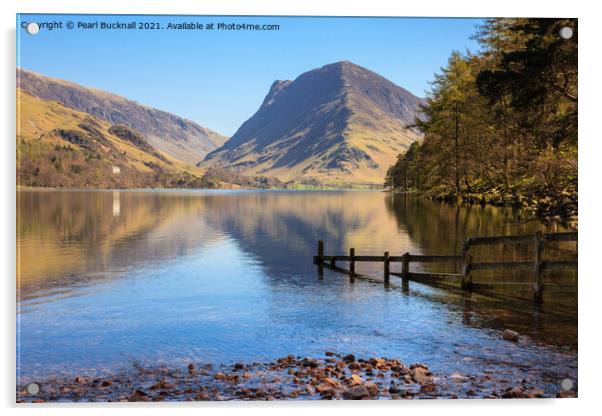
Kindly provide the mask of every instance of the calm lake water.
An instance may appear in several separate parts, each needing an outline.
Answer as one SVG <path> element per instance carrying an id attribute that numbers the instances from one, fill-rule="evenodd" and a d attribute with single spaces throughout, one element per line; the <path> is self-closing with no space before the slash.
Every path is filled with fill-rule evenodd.
<path id="1" fill-rule="evenodd" d="M 409 292 L 358 279 L 351 285 L 347 276 L 327 271 L 321 281 L 312 262 L 317 240 L 325 240 L 326 254 L 344 254 L 353 246 L 358 254 L 406 253 L 450 254 L 458 251 L 464 236 L 526 233 L 537 229 L 538 223 L 519 221 L 511 210 L 490 207 L 449 205 L 380 192 L 348 191 L 19 191 L 18 196 L 18 382 L 60 375 L 104 373 L 135 365 L 182 365 L 192 362 L 223 363 L 265 361 L 287 355 L 318 356 L 330 351 L 397 358 L 407 363 L 424 362 L 436 373 L 481 374 L 488 371 L 511 379 L 534 379 L 553 387 L 566 376 L 577 380 L 577 332 L 575 304 L 538 311 L 533 305 L 439 289 L 411 282 Z M 520 344 L 501 340 L 502 329 L 513 328 L 526 336 Z M 381 270 L 358 265 L 357 269 L 379 277 Z M 500 256 L 515 256 L 515 252 L 501 251 Z"/>

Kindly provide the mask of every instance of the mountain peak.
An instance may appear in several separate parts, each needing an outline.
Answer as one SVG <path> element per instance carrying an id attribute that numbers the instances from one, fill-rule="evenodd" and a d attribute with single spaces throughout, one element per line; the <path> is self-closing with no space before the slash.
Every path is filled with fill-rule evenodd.
<path id="1" fill-rule="evenodd" d="M 339 61 L 324 65 L 320 68 L 336 68 L 351 67 L 351 68 L 355 67 L 362 68 L 361 66 L 356 64 L 349 60 L 343 60 Z"/>
<path id="2" fill-rule="evenodd" d="M 395 164 L 396 157 L 418 138 L 418 134 L 408 128 L 419 114 L 421 99 L 374 72 L 348 61 L 339 61 L 305 72 L 292 81 L 275 81 L 257 112 L 241 126 L 235 134 L 220 148 L 210 153 L 200 165 L 205 167 L 226 166 L 246 174 L 274 176 L 283 181 L 296 180 L 317 180 L 324 183 L 382 184 L 388 166 Z"/>
<path id="3" fill-rule="evenodd" d="M 322 68 L 328 68 L 330 67 L 335 68 L 354 67 L 360 67 L 360 66 L 348 60 L 341 60 L 343 61 L 339 61 L 332 63 L 324 65 Z"/>
<path id="4" fill-rule="evenodd" d="M 306 72 L 300 75 L 300 77 L 304 76 L 307 74 L 319 74 L 334 73 L 342 78 L 349 74 L 353 72 L 360 71 L 366 71 L 371 72 L 366 69 L 348 60 L 344 60 L 324 65 L 320 67 Z"/>

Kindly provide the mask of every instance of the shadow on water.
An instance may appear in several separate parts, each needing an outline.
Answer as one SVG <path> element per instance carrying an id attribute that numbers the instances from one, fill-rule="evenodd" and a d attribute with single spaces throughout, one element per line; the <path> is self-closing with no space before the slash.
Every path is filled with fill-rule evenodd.
<path id="1" fill-rule="evenodd" d="M 524 214 L 515 209 L 476 205 L 466 205 L 457 203 L 434 203 L 415 196 L 392 195 L 387 201 L 387 207 L 396 218 L 399 226 L 406 227 L 413 242 L 420 248 L 431 254 L 460 254 L 463 240 L 470 236 L 518 235 L 531 234 L 537 231 L 544 231 L 549 233 L 570 231 L 557 224 L 542 225 L 538 220 L 523 220 Z M 535 256 L 533 243 L 516 243 L 499 245 L 475 247 L 470 250 L 474 262 L 531 261 Z M 531 270 L 494 270 L 472 272 L 474 282 L 497 282 L 502 272 L 504 281 L 511 281 L 531 284 L 534 278 Z M 565 311 L 568 314 L 576 315 L 577 295 L 551 292 L 544 293 L 544 300 L 547 308 Z M 543 259 L 564 260 L 575 260 L 577 256 L 577 242 L 556 242 L 547 244 Z M 564 270 L 544 271 L 544 282 L 552 282 L 577 283 L 577 270 Z M 510 295 L 527 299 L 532 299 L 531 285 L 525 285 L 523 293 L 514 288 L 509 292 L 497 291 L 501 295 Z M 461 272 L 461 264 L 436 265 L 438 272 Z M 433 266 L 428 269 L 434 271 Z"/>

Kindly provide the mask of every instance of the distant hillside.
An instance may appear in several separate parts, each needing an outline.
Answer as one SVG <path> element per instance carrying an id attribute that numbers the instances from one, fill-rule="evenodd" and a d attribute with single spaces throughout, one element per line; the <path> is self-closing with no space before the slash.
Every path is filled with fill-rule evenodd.
<path id="1" fill-rule="evenodd" d="M 283 181 L 316 181 L 322 183 L 357 184 L 382 184 L 388 167 L 395 163 L 398 154 L 405 151 L 409 145 L 420 137 L 416 131 L 407 128 L 419 114 L 421 99 L 377 74 L 350 62 L 344 61 L 332 64 L 304 73 L 293 81 L 278 81 L 274 82 L 258 111 L 240 127 L 236 133 L 220 148 L 210 153 L 198 166 L 207 167 L 227 167 L 249 175 L 257 174 L 275 177 Z"/>
<path id="2" fill-rule="evenodd" d="M 122 124 L 141 132 L 149 144 L 175 158 L 190 164 L 195 164 L 204 158 L 207 153 L 219 147 L 225 142 L 226 138 L 193 122 L 172 114 L 152 108 L 113 94 L 98 90 L 84 87 L 74 83 L 44 76 L 22 69 L 17 69 L 17 87 L 29 92 L 33 95 L 45 100 L 54 100 L 74 109 L 91 114 L 111 124 Z"/>
<path id="3" fill-rule="evenodd" d="M 162 152 L 146 142 L 141 133 L 121 124 L 112 125 L 92 115 L 72 109 L 58 102 L 41 99 L 17 88 L 17 184 L 21 186 L 83 188 L 179 187 L 201 187 L 205 185 L 198 168 L 189 166 Z"/>

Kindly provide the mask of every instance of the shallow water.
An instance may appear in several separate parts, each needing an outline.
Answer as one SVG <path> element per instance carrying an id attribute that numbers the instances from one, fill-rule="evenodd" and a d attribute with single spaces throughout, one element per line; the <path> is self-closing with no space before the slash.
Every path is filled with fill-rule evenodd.
<path id="1" fill-rule="evenodd" d="M 516 213 L 501 208 L 456 206 L 378 192 L 224 191 L 20 191 L 18 195 L 18 372 L 19 382 L 67 374 L 87 374 L 109 372 L 133 365 L 179 365 L 194 362 L 224 363 L 266 361 L 289 354 L 304 356 L 321 355 L 326 351 L 397 358 L 407 363 L 424 362 L 436 373 L 493 374 L 512 380 L 531 379 L 552 390 L 562 378 L 577 378 L 575 306 L 542 312 L 531 305 L 451 291 L 411 283 L 409 292 L 358 279 L 350 285 L 347 276 L 327 271 L 321 281 L 312 262 L 317 240 L 325 240 L 326 254 L 344 254 L 353 246 L 358 254 L 411 253 L 451 254 L 458 251 L 464 236 L 517 234 L 536 230 L 537 223 L 516 221 Z M 501 340 L 500 330 L 513 328 L 524 334 L 519 344 Z M 383 274 L 376 265 L 356 267 L 359 273 Z M 498 254 L 516 256 L 516 252 Z"/>

